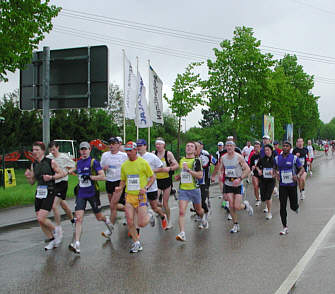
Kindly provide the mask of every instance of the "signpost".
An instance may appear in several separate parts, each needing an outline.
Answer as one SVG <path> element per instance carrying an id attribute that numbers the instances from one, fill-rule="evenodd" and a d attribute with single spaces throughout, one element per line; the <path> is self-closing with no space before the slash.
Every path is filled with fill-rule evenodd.
<path id="1" fill-rule="evenodd" d="M 2 146 L 2 170 L 0 174 L 0 186 L 3 185 L 4 190 L 5 188 L 5 148 L 6 147 Z M 0 116 L 0 121 L 1 129 L 3 132 L 4 126 L 5 118 Z"/>

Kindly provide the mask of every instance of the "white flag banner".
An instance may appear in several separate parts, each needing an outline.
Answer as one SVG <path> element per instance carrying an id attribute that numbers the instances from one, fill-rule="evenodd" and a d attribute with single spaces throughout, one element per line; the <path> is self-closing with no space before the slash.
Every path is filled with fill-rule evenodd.
<path id="1" fill-rule="evenodd" d="M 133 68 L 129 60 L 124 56 L 125 60 L 124 78 L 125 82 L 125 89 L 124 93 L 125 97 L 124 96 L 125 117 L 129 119 L 135 119 L 135 113 L 137 94 L 137 79 L 133 71 Z"/>
<path id="2" fill-rule="evenodd" d="M 152 126 L 152 122 L 149 113 L 147 104 L 146 93 L 146 89 L 144 85 L 143 81 L 140 75 L 138 75 L 138 79 L 137 98 L 137 103 L 136 112 L 135 125 L 139 128 L 148 128 Z"/>
<path id="3" fill-rule="evenodd" d="M 164 123 L 163 116 L 163 109 L 162 94 L 162 90 L 163 84 L 161 80 L 151 66 L 149 64 L 149 100 L 151 119 L 154 122 L 162 124 Z"/>

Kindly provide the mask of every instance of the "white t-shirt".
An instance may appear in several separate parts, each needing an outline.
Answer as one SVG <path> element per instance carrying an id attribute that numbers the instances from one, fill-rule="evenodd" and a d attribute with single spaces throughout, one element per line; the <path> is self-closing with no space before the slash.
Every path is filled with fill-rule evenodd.
<path id="1" fill-rule="evenodd" d="M 254 150 L 254 147 L 253 146 L 247 147 L 249 146 L 245 146 L 242 151 L 242 156 L 245 152 L 245 157 L 244 155 L 245 161 L 248 161 L 250 153 Z"/>
<path id="2" fill-rule="evenodd" d="M 142 156 L 139 154 L 142 158 L 148 162 L 152 170 L 163 167 L 163 163 L 156 155 L 152 153 L 147 152 Z M 155 180 L 154 182 L 148 190 L 148 192 L 154 192 L 158 190 L 157 181 Z"/>
<path id="3" fill-rule="evenodd" d="M 128 158 L 127 154 L 123 152 L 118 151 L 117 153 L 113 154 L 112 155 L 111 151 L 103 152 L 100 163 L 102 168 L 106 167 L 107 166 L 108 168 L 105 172 L 106 176 L 106 180 L 111 182 L 118 181 L 121 179 L 121 166 Z"/>
<path id="4" fill-rule="evenodd" d="M 314 158 L 314 153 L 313 146 L 309 145 L 307 145 L 308 153 L 309 154 L 309 158 Z"/>
<path id="5" fill-rule="evenodd" d="M 75 162 L 71 159 L 69 155 L 65 153 L 59 153 L 59 155 L 58 157 L 54 157 L 51 153 L 46 157 L 55 161 L 59 167 L 59 168 L 65 172 L 69 171 L 68 170 L 68 168 L 72 168 L 75 167 Z M 62 181 L 68 181 L 68 175 L 65 176 L 65 177 L 55 180 L 55 183 L 58 183 Z"/>

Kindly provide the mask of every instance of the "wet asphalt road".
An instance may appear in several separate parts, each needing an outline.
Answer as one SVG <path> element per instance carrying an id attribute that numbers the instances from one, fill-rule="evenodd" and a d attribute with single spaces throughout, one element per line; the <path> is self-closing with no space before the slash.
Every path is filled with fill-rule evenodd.
<path id="1" fill-rule="evenodd" d="M 318 167 L 314 169 L 313 177 L 308 179 L 306 191 L 306 200 L 302 202 L 299 216 L 289 210 L 288 216 L 289 236 L 279 236 L 281 227 L 278 198 L 273 201 L 273 219 L 269 221 L 265 220 L 262 208 L 255 208 L 255 215 L 251 217 L 242 212 L 238 215 L 242 231 L 237 234 L 230 234 L 231 222 L 226 220 L 226 215 L 220 205 L 218 185 L 211 187 L 211 200 L 213 212 L 208 230 L 199 230 L 188 212 L 186 230 L 187 242 L 183 243 L 174 240 L 178 230 L 177 218 L 178 210 L 174 208 L 172 214 L 174 228 L 164 233 L 158 224 L 153 229 L 149 226 L 141 230 L 142 252 L 133 255 L 129 254 L 130 241 L 127 235 L 127 227 L 119 224 L 113 234 L 111 243 L 99 235 L 105 228 L 104 224 L 97 222 L 92 214 L 85 217 L 80 256 L 74 254 L 66 248 L 72 237 L 72 229 L 69 221 L 63 221 L 64 239 L 62 244 L 58 249 L 44 252 L 43 234 L 38 226 L 19 227 L 0 234 L 0 293 L 162 293 L 262 293 L 267 294 L 275 292 L 309 247 L 322 229 L 335 212 L 334 182 L 335 178 L 335 159 L 331 160 L 322 158 L 318 162 Z M 318 269 L 316 274 L 321 276 L 329 272 L 329 268 Z M 247 197 L 254 204 L 253 194 L 249 188 Z M 178 207 L 172 196 L 170 202 L 171 207 Z M 302 293 L 317 293 L 308 288 Z M 322 251 L 326 255 L 327 259 L 327 251 Z M 301 285 L 305 285 L 302 278 Z"/>

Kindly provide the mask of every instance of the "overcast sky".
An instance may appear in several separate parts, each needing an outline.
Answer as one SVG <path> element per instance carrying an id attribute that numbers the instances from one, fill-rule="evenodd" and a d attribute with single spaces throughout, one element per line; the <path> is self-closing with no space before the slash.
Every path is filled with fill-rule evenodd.
<path id="1" fill-rule="evenodd" d="M 182 73 L 189 62 L 205 60 L 206 56 L 212 56 L 212 48 L 219 46 L 207 41 L 191 40 L 182 37 L 170 36 L 134 29 L 134 24 L 129 21 L 148 25 L 161 27 L 226 39 L 231 39 L 235 27 L 244 25 L 254 29 L 255 37 L 261 41 L 263 48 L 268 51 L 270 46 L 277 48 L 275 58 L 283 57 L 284 52 L 297 54 L 299 62 L 307 73 L 316 76 L 316 81 L 313 93 L 320 97 L 319 108 L 321 121 L 328 122 L 335 116 L 335 101 L 333 94 L 335 87 L 334 65 L 335 61 L 334 19 L 335 13 L 335 2 L 330 0 L 255 0 L 251 1 L 241 0 L 228 1 L 224 0 L 192 1 L 171 0 L 165 1 L 144 0 L 140 1 L 80 0 L 51 1 L 64 9 L 54 21 L 54 30 L 41 42 L 40 47 L 47 46 L 53 49 L 99 45 L 107 45 L 109 49 L 109 81 L 123 86 L 122 73 L 122 48 L 130 60 L 136 66 L 136 56 L 139 56 L 139 69 L 146 84 L 148 79 L 147 60 L 150 59 L 152 65 L 164 83 L 164 92 L 171 96 L 171 88 L 178 72 Z M 0 96 L 19 87 L 19 73 L 8 74 L 9 82 L 0 84 Z M 196 125 L 201 116 L 200 108 L 189 115 L 187 119 L 187 129 Z M 152 46 L 166 48 L 159 50 L 162 54 L 152 51 Z M 72 15 L 75 11 L 85 13 L 80 17 Z M 176 57 L 182 53 L 188 57 Z M 126 44 L 117 39 L 127 40 Z M 116 19 L 126 21 L 121 24 Z M 197 58 L 191 56 L 201 55 Z M 167 53 L 168 49 L 174 50 Z"/>

